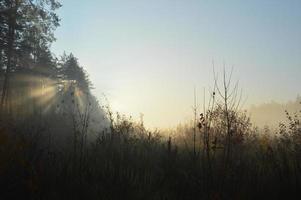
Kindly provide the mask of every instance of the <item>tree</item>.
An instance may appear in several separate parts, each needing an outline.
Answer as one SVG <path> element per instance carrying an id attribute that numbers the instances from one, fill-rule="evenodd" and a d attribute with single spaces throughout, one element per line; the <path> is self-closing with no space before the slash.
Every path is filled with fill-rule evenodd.
<path id="1" fill-rule="evenodd" d="M 57 0 L 5 0 L 0 2 L 0 22 L 1 20 L 0 29 L 0 38 L 1 44 L 0 48 L 1 58 L 0 62 L 5 68 L 3 84 L 2 88 L 1 107 L 2 109 L 7 102 L 8 104 L 10 79 L 11 73 L 19 70 L 25 66 L 29 66 L 29 68 L 34 68 L 35 64 L 41 57 L 41 53 L 49 51 L 49 45 L 55 40 L 53 32 L 58 25 L 59 27 L 59 19 L 55 12 L 61 5 Z"/>
<path id="2" fill-rule="evenodd" d="M 76 81 L 78 87 L 83 91 L 87 93 L 88 93 L 91 86 L 91 84 L 87 75 L 84 69 L 80 66 L 79 65 L 78 60 L 71 52 L 71 54 L 67 56 L 66 54 L 63 55 L 61 59 L 61 77 L 63 80 Z"/>

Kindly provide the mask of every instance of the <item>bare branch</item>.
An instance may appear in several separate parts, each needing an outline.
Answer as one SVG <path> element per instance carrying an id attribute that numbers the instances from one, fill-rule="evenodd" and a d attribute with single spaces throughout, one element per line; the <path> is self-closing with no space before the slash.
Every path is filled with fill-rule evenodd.
<path id="1" fill-rule="evenodd" d="M 215 69 L 214 64 L 213 62 L 213 68 L 214 82 L 214 86 L 217 90 L 218 94 L 224 99 L 225 98 L 221 91 L 220 91 L 217 81 L 218 83 L 218 75 L 219 74 L 215 73 Z"/>

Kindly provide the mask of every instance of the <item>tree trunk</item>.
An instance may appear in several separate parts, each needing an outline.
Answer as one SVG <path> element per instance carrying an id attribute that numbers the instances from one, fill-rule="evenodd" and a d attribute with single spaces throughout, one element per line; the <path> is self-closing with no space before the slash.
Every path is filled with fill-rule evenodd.
<path id="1" fill-rule="evenodd" d="M 8 37 L 7 56 L 7 64 L 6 69 L 4 75 L 4 81 L 2 91 L 1 104 L 1 108 L 3 112 L 5 107 L 7 111 L 8 106 L 9 96 L 9 89 L 10 75 L 12 66 L 13 54 L 14 54 L 13 51 L 15 39 L 16 16 L 17 12 L 17 5 L 14 6 L 12 2 L 11 5 L 11 11 L 9 14 L 8 33 Z M 14 3 L 17 4 L 17 2 Z"/>

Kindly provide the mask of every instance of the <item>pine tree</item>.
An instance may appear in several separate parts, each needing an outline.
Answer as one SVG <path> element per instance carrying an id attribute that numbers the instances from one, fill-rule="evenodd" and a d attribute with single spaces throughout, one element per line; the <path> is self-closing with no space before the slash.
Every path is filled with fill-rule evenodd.
<path id="1" fill-rule="evenodd" d="M 5 69 L 3 79 L 1 103 L 1 108 L 9 102 L 9 91 L 11 74 L 25 68 L 33 69 L 35 65 L 42 57 L 45 59 L 45 53 L 49 52 L 49 45 L 55 40 L 53 32 L 58 25 L 59 27 L 59 19 L 55 12 L 61 5 L 57 0 L 38 0 L 34 1 L 30 0 L 5 0 L 0 2 L 0 16 L 1 26 L 0 32 L 1 50 L 0 48 L 1 58 L 0 63 Z M 51 58 L 48 53 L 48 61 L 51 62 Z"/>
<path id="2" fill-rule="evenodd" d="M 64 80 L 75 81 L 76 81 L 77 85 L 81 90 L 86 92 L 87 93 L 88 93 L 91 86 L 91 84 L 87 75 L 87 74 L 83 68 L 79 65 L 78 60 L 72 53 L 69 55 L 63 55 L 61 61 L 62 59 L 61 68 L 61 75 Z"/>

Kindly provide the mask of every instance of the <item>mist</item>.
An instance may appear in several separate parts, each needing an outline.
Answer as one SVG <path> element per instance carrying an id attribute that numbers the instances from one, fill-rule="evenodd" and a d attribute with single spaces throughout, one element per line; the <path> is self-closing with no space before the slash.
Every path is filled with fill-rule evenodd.
<path id="1" fill-rule="evenodd" d="M 251 106 L 248 110 L 249 113 L 251 118 L 254 125 L 258 126 L 262 128 L 266 126 L 273 128 L 278 128 L 279 124 L 287 120 L 287 112 L 293 114 L 297 114 L 300 110 L 300 106 L 301 99 L 299 95 L 296 99 L 285 103 L 278 103 L 274 101 L 268 102 L 270 103 L 265 103 Z"/>
<path id="2" fill-rule="evenodd" d="M 301 51 L 300 1 L 264 1 L 256 0 L 248 2 L 228 1 L 131 0 L 90 1 L 56 0 L 0 0 L 0 199 L 70 199 L 75 200 L 90 199 L 173 200 L 206 199 L 210 200 L 229 199 L 301 199 L 301 99 L 300 95 Z"/>

